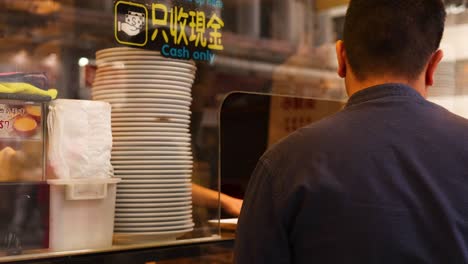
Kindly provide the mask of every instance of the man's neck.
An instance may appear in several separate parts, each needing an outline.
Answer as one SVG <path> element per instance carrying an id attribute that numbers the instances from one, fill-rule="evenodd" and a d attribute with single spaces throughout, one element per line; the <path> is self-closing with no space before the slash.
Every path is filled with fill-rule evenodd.
<path id="1" fill-rule="evenodd" d="M 414 81 L 409 81 L 404 78 L 399 78 L 393 77 L 387 76 L 389 77 L 373 78 L 369 78 L 363 81 L 360 81 L 354 78 L 350 77 L 345 79 L 346 85 L 346 89 L 349 96 L 351 96 L 355 93 L 373 86 L 391 83 L 395 83 L 404 84 L 413 88 L 424 97 L 428 96 L 427 95 L 427 91 L 424 80 L 419 79 Z"/>

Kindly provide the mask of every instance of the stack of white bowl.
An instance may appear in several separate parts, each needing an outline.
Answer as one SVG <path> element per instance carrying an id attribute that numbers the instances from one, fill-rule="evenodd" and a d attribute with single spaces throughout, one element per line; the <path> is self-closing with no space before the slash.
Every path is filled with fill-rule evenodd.
<path id="1" fill-rule="evenodd" d="M 98 51 L 96 55 L 98 69 L 92 91 L 92 99 L 109 102 L 112 106 L 112 121 L 113 139 L 112 162 L 115 172 L 115 176 L 121 178 L 123 182 L 118 185 L 116 208 L 115 233 L 117 240 L 157 241 L 174 239 L 193 229 L 191 191 L 192 156 L 191 149 L 190 121 L 191 89 L 195 76 L 196 67 L 193 62 L 164 58 L 158 52 L 119 47 Z"/>

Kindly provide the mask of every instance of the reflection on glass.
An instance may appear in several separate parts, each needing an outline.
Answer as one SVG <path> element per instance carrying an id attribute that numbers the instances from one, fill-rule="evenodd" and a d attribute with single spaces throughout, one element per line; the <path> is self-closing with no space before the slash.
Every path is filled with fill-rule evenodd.
<path id="1" fill-rule="evenodd" d="M 220 116 L 220 154 L 221 192 L 242 199 L 244 195 L 249 179 L 261 155 L 271 146 L 298 129 L 339 111 L 344 106 L 344 102 L 310 98 L 292 97 L 268 94 L 235 92 L 228 95 L 222 105 Z"/>

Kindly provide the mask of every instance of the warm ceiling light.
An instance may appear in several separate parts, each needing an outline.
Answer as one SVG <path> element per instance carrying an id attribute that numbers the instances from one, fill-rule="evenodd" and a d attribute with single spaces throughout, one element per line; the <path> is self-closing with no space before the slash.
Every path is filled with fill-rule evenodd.
<path id="1" fill-rule="evenodd" d="M 24 50 L 22 50 L 15 54 L 12 59 L 15 64 L 18 65 L 24 65 L 28 60 L 28 53 Z"/>
<path id="2" fill-rule="evenodd" d="M 83 67 L 89 64 L 89 59 L 84 57 L 80 58 L 78 62 L 79 66 Z"/>

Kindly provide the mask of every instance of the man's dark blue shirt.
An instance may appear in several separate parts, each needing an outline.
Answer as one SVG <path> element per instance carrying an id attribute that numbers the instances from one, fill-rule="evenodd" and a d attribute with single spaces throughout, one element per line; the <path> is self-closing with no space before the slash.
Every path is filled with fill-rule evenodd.
<path id="1" fill-rule="evenodd" d="M 468 121 L 426 100 L 412 88 L 401 84 L 385 84 L 366 89 L 353 95 L 343 111 L 300 130 L 273 147 L 261 158 L 250 181 L 238 226 L 236 242 L 236 263 L 242 264 L 283 263 L 361 263 L 468 263 Z"/>

